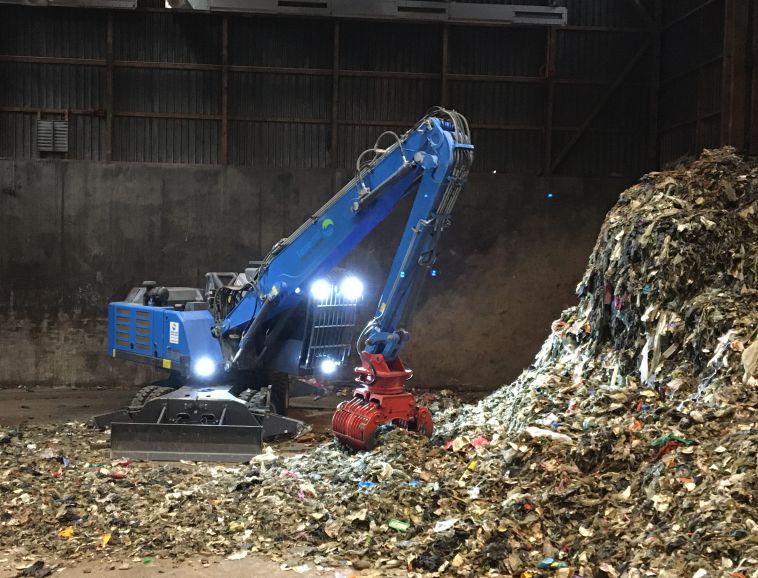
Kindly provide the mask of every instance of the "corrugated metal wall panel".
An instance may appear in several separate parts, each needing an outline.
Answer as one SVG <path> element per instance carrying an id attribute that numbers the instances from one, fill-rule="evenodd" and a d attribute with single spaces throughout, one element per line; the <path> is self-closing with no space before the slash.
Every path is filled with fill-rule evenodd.
<path id="1" fill-rule="evenodd" d="M 175 12 L 119 12 L 118 17 L 114 19 L 114 58 L 120 60 L 159 62 L 200 63 L 212 64 L 221 62 L 221 33 L 220 18 L 212 15 Z"/>
<path id="2" fill-rule="evenodd" d="M 13 6 L 4 6 L 0 20 L 0 54 L 27 55 L 33 56 L 105 59 L 106 14 L 100 11 L 31 9 Z"/>
<path id="3" fill-rule="evenodd" d="M 221 66 L 222 16 L 213 14 L 142 11 L 117 13 L 114 22 L 114 159 L 166 162 L 219 162 L 222 121 L 221 71 L 119 66 L 120 60 Z M 530 173 L 544 162 L 544 137 L 547 85 L 544 81 L 548 33 L 544 27 L 483 27 L 454 25 L 449 30 L 447 104 L 459 108 L 477 127 L 477 158 Z M 375 76 L 340 75 L 339 86 L 337 165 L 351 167 L 356 154 L 372 143 L 385 122 L 402 124 L 394 129 L 403 131 L 441 97 L 442 24 L 341 21 L 340 65 L 346 71 L 367 70 Z M 259 166 L 331 167 L 332 74 L 263 73 L 231 69 L 229 73 L 229 162 Z M 553 156 L 560 152 L 561 127 L 579 127 L 646 37 L 640 32 L 559 29 L 555 78 Z M 229 16 L 229 65 L 332 70 L 334 23 L 327 20 Z M 1 52 L 26 55 L 41 54 L 105 59 L 107 12 L 80 10 L 36 10 L 0 6 Z M 105 66 L 90 66 L 47 64 L 1 64 L 0 69 L 0 106 L 105 109 Z M 593 139 L 616 128 L 629 133 L 624 139 L 641 138 L 646 129 L 650 64 L 645 56 L 628 81 L 613 94 L 559 170 L 585 166 L 598 173 L 616 171 L 618 155 L 609 157 L 610 166 L 604 168 Z M 575 25 L 640 27 L 641 19 L 632 2 L 617 3 L 610 0 L 569 1 L 570 22 Z M 93 116 L 71 122 L 72 154 L 79 158 L 102 158 L 105 146 L 101 139 L 104 120 Z M 33 46 L 34 35 L 10 31 L 8 16 L 19 14 L 53 41 Z M 460 79 L 453 75 L 531 76 L 532 82 Z M 139 118 L 118 115 L 127 112 L 142 114 L 211 115 L 208 119 Z M 435 75 L 429 78 L 379 78 L 376 71 Z M 237 117 L 276 118 L 294 122 L 249 122 Z M 703 111 L 718 101 L 716 90 L 700 104 Z M 631 154 L 627 174 L 636 173 L 637 159 Z M 699 82 L 717 84 L 717 76 L 705 76 Z M 508 131 L 482 127 L 512 125 Z M 532 125 L 538 130 L 515 130 Z M 36 23 L 36 12 L 45 16 Z"/>
<path id="4" fill-rule="evenodd" d="M 451 26 L 449 32 L 449 73 L 540 77 L 544 75 L 544 66 L 546 58 L 547 41 L 545 28 L 485 28 L 462 26 Z"/>
<path id="5" fill-rule="evenodd" d="M 661 2 L 662 10 L 662 22 L 664 26 L 683 17 L 688 13 L 702 4 L 706 0 L 665 0 Z"/>
<path id="6" fill-rule="evenodd" d="M 702 67 L 699 74 L 698 91 L 699 96 L 698 101 L 698 107 L 701 115 L 707 115 L 721 111 L 722 65 L 722 60 L 718 60 Z M 707 146 L 713 146 L 712 143 Z"/>
<path id="7" fill-rule="evenodd" d="M 426 110 L 439 103 L 439 81 L 423 79 L 416 80 L 406 79 L 344 77 L 339 80 L 339 103 L 338 118 L 356 121 L 406 121 L 413 124 Z"/>
<path id="8" fill-rule="evenodd" d="M 331 114 L 332 77 L 328 76 L 312 76 L 277 74 L 240 72 L 230 74 L 229 85 L 229 115 L 234 115 L 314 118 L 329 119 Z"/>
<path id="9" fill-rule="evenodd" d="M 259 168 L 319 168 L 328 166 L 329 126 L 320 124 L 264 123 L 241 121 L 232 121 L 229 127 L 231 163 Z"/>
<path id="10" fill-rule="evenodd" d="M 605 176 L 639 174 L 643 173 L 647 168 L 647 141 L 645 133 L 616 133 L 589 131 L 583 137 L 581 146 L 570 151 L 556 173 L 562 175 L 573 175 L 580 174 L 590 176 Z M 555 131 L 554 136 L 554 147 L 560 151 L 573 135 L 571 131 Z"/>
<path id="11" fill-rule="evenodd" d="M 697 75 L 690 75 L 679 80 L 678 82 L 667 84 L 661 87 L 660 93 L 660 105 L 662 113 L 661 120 L 661 129 L 665 131 L 673 126 L 692 120 L 696 119 L 697 115 L 697 98 L 692 98 L 693 95 L 697 95 L 698 85 L 698 79 Z"/>
<path id="12" fill-rule="evenodd" d="M 35 149 L 35 131 L 36 115 L 31 114 L 13 113 L 6 113 L 0 112 L 0 157 L 33 158 L 36 156 Z"/>
<path id="13" fill-rule="evenodd" d="M 665 31 L 662 36 L 661 57 L 661 75 L 663 79 L 679 75 L 721 55 L 723 48 L 724 5 L 723 0 L 708 5 L 701 11 L 685 19 L 678 22 Z"/>
<path id="14" fill-rule="evenodd" d="M 645 40 L 645 36 L 634 32 L 625 33 L 621 32 L 603 33 L 588 31 L 558 31 L 557 40 L 556 75 L 560 78 L 597 79 L 613 80 L 642 46 Z"/>
<path id="15" fill-rule="evenodd" d="M 660 159 L 662 163 L 671 162 L 683 156 L 697 155 L 702 149 L 718 146 L 720 142 L 720 124 L 723 39 L 725 0 L 718 0 L 704 5 L 677 1 L 663 3 L 663 22 L 672 24 L 664 29 L 661 45 L 660 123 Z"/>
<path id="16" fill-rule="evenodd" d="M 69 115 L 69 150 L 66 157 L 70 159 L 91 160 L 105 160 L 105 119 L 92 116 Z"/>
<path id="17" fill-rule="evenodd" d="M 13 106 L 9 103 L 17 101 L 18 93 L 23 91 L 14 86 L 16 68 L 9 66 L 9 63 L 4 63 L 0 62 L 0 106 Z"/>
<path id="18" fill-rule="evenodd" d="M 568 24 L 580 26 L 614 27 L 636 27 L 643 28 L 645 23 L 639 12 L 635 9 L 633 1 L 621 0 L 566 0 L 565 4 L 568 10 Z"/>
<path id="19" fill-rule="evenodd" d="M 448 98 L 450 107 L 463 111 L 473 111 L 466 116 L 471 124 L 489 124 L 540 125 L 544 122 L 545 104 L 545 84 L 517 83 L 499 83 L 479 81 L 450 81 Z"/>
<path id="20" fill-rule="evenodd" d="M 591 125 L 593 127 L 607 129 L 630 130 L 634 129 L 646 131 L 649 106 L 649 87 L 635 84 L 623 84 L 615 91 L 611 102 L 600 110 Z M 608 86 L 583 85 L 559 85 L 555 87 L 553 121 L 556 126 L 579 126 L 588 118 L 603 95 L 608 90 Z"/>
<path id="21" fill-rule="evenodd" d="M 48 64 L 0 62 L 0 77 L 3 87 L 0 91 L 0 106 L 79 109 L 104 109 L 104 100 L 103 96 L 105 83 L 104 68 L 96 66 L 77 66 Z"/>
<path id="22" fill-rule="evenodd" d="M 703 148 L 713 148 L 721 145 L 721 115 L 715 115 L 702 120 L 698 129 L 700 141 Z"/>
<path id="23" fill-rule="evenodd" d="M 614 93 L 612 104 L 603 107 L 591 124 L 591 128 L 597 128 L 606 130 L 637 131 L 642 134 L 646 134 L 649 129 L 648 125 L 650 100 L 650 88 L 646 85 L 633 84 L 627 83 L 620 86 Z M 573 103 L 577 104 L 578 100 L 573 98 Z"/>
<path id="24" fill-rule="evenodd" d="M 441 68 L 441 26 L 434 24 L 343 21 L 340 26 L 340 68 L 352 70 L 375 70 L 409 72 L 439 72 Z"/>
<path id="25" fill-rule="evenodd" d="M 689 125 L 681 126 L 661 134 L 660 139 L 660 155 L 663 164 L 674 162 L 684 156 L 693 155 L 696 147 L 696 133 L 694 123 Z"/>
<path id="26" fill-rule="evenodd" d="M 706 5 L 705 5 L 702 13 L 703 33 L 699 36 L 698 43 L 704 59 L 721 56 L 723 49 L 725 14 L 725 0 L 718 0 Z"/>
<path id="27" fill-rule="evenodd" d="M 254 18 L 234 17 L 229 20 L 229 64 L 238 65 L 292 67 L 297 68 L 331 68 L 333 47 L 333 23 L 323 20 L 297 20 L 277 18 Z"/>
<path id="28" fill-rule="evenodd" d="M 116 117 L 114 121 L 114 133 L 113 154 L 114 160 L 149 162 L 211 164 L 218 163 L 220 123 L 216 121 L 200 120 L 157 119 L 139 118 L 124 118 Z"/>
<path id="29" fill-rule="evenodd" d="M 697 41 L 701 25 L 700 18 L 690 18 L 679 23 L 664 32 L 661 41 L 661 76 L 664 80 L 698 66 L 702 59 L 699 45 Z"/>
<path id="30" fill-rule="evenodd" d="M 543 133 L 538 131 L 511 131 L 472 129 L 472 141 L 477 146 L 473 170 L 479 172 L 489 172 L 496 171 L 500 173 L 512 172 L 517 173 L 535 174 L 541 169 L 544 146 Z"/>
<path id="31" fill-rule="evenodd" d="M 114 70 L 114 105 L 117 112 L 127 111 L 198 114 L 221 114 L 221 72 L 210 71 L 167 70 L 136 68 Z"/>
<path id="32" fill-rule="evenodd" d="M 556 126 L 579 126 L 589 115 L 604 92 L 604 87 L 595 85 L 565 85 L 559 84 L 554 87 L 553 121 Z"/>

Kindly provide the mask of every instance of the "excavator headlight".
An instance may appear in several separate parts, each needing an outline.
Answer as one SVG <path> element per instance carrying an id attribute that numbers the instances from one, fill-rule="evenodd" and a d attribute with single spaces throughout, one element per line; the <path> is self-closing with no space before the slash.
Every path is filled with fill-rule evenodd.
<path id="1" fill-rule="evenodd" d="M 216 365 L 213 360 L 209 357 L 203 356 L 196 361 L 193 366 L 193 371 L 196 376 L 202 378 L 207 378 L 211 376 L 215 373 L 216 369 Z"/>
<path id="2" fill-rule="evenodd" d="M 334 360 L 326 358 L 322 361 L 320 368 L 322 373 L 328 375 L 333 373 L 336 371 L 338 364 Z"/>
<path id="3" fill-rule="evenodd" d="M 328 299 L 331 293 L 331 286 L 329 282 L 325 279 L 317 279 L 311 286 L 310 290 L 312 297 L 318 301 L 324 301 Z"/>
<path id="4" fill-rule="evenodd" d="M 340 292 L 344 298 L 350 301 L 357 301 L 362 297 L 364 288 L 362 283 L 356 276 L 349 276 L 342 280 L 340 287 Z"/>

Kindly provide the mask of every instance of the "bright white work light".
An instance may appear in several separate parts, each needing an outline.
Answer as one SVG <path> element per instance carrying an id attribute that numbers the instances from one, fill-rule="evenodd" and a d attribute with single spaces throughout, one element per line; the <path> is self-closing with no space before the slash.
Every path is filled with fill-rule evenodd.
<path id="1" fill-rule="evenodd" d="M 313 298 L 319 301 L 324 301 L 328 299 L 331 293 L 331 287 L 329 283 L 326 279 L 317 279 L 311 286 L 310 290 Z"/>
<path id="2" fill-rule="evenodd" d="M 325 374 L 331 374 L 335 372 L 338 364 L 333 360 L 326 358 L 321 363 L 321 372 Z"/>
<path id="3" fill-rule="evenodd" d="M 350 301 L 357 301 L 362 297 L 364 288 L 362 283 L 356 276 L 349 276 L 342 280 L 340 287 L 340 292 L 344 298 Z"/>
<path id="4" fill-rule="evenodd" d="M 198 359 L 195 363 L 193 367 L 194 372 L 198 377 L 205 378 L 212 376 L 216 370 L 216 365 L 210 357 L 205 356 Z"/>

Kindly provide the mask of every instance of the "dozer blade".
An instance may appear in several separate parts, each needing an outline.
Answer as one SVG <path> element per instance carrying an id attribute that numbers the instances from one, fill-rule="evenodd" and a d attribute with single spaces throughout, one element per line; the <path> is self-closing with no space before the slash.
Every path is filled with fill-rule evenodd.
<path id="1" fill-rule="evenodd" d="M 257 426 L 151 423 L 112 423 L 111 438 L 111 456 L 134 459 L 168 461 L 183 460 L 225 462 L 244 462 L 261 452 L 263 427 Z"/>
<path id="2" fill-rule="evenodd" d="M 299 420 L 272 413 L 267 413 L 258 417 L 261 421 L 263 431 L 262 434 L 263 439 L 268 440 L 280 439 L 286 437 L 295 437 L 305 432 L 309 428 L 306 424 Z"/>
<path id="3" fill-rule="evenodd" d="M 195 461 L 243 462 L 262 452 L 262 440 L 300 433 L 306 427 L 303 422 L 263 411 L 253 413 L 244 401 L 231 394 L 228 388 L 220 386 L 197 389 L 185 386 L 146 402 L 138 412 L 115 412 L 96 419 L 96 424 L 111 426 L 111 457 L 166 461 L 188 460 Z"/>

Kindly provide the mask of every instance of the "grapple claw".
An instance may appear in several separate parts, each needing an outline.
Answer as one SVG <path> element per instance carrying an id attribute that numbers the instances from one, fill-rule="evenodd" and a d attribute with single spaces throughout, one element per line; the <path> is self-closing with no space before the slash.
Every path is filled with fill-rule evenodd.
<path id="1" fill-rule="evenodd" d="M 332 419 L 332 427 L 335 437 L 343 443 L 358 450 L 372 450 L 376 444 L 376 431 L 379 426 L 386 423 L 393 423 L 410 431 L 415 431 L 427 436 L 432 436 L 433 425 L 430 412 L 425 408 L 416 406 L 414 397 L 404 389 L 403 383 L 412 376 L 412 372 L 404 368 L 401 360 L 397 358 L 388 364 L 381 354 L 371 354 L 363 352 L 363 366 L 355 369 L 358 376 L 356 381 L 363 386 L 355 390 L 353 399 L 339 405 Z"/>
<path id="2" fill-rule="evenodd" d="M 376 431 L 379 424 L 377 421 L 379 412 L 375 404 L 367 402 L 361 398 L 355 396 L 351 401 L 341 403 L 333 415 L 332 426 L 335 437 L 344 444 L 359 450 L 372 450 L 376 444 Z"/>

